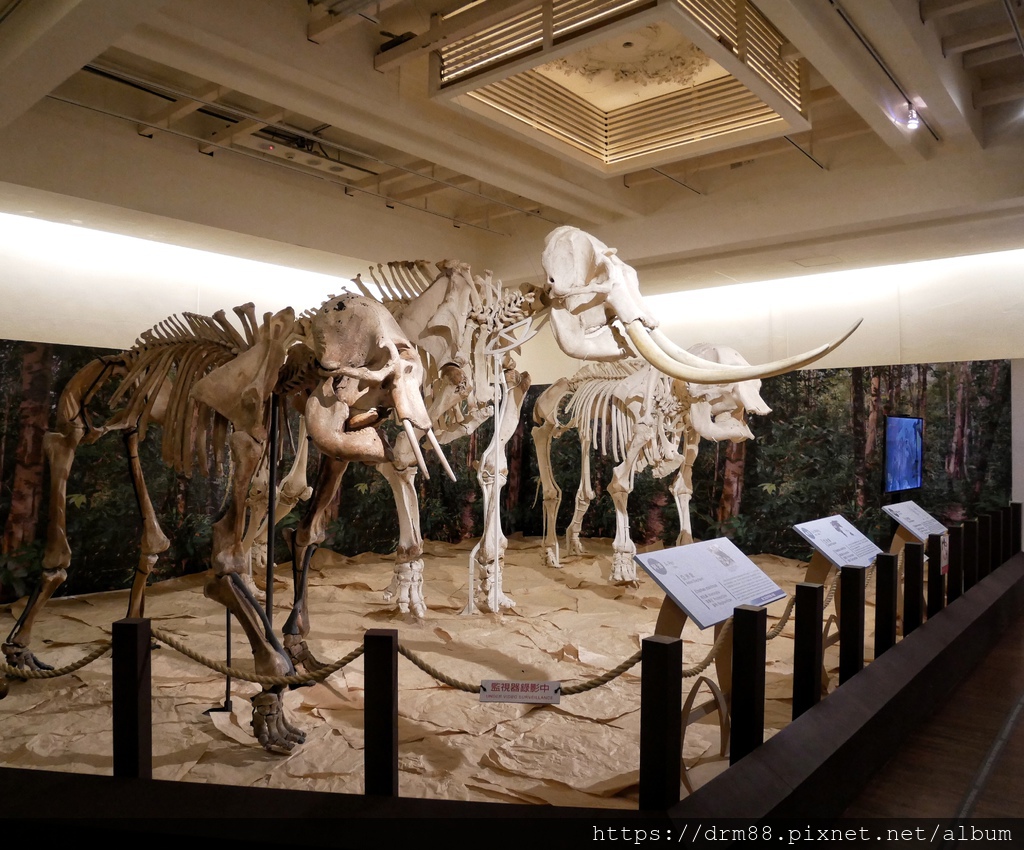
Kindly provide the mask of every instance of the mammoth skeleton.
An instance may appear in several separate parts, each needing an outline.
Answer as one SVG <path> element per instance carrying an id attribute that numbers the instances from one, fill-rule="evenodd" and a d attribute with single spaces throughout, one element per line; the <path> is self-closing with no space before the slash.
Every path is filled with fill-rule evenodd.
<path id="1" fill-rule="evenodd" d="M 627 504 L 637 474 L 649 468 L 656 479 L 677 473 L 671 489 L 681 523 L 676 545 L 693 542 L 689 506 L 693 490 L 692 472 L 701 439 L 738 442 L 754 437 L 744 420 L 746 412 L 761 415 L 771 412 L 759 394 L 760 380 L 754 379 L 726 384 L 700 384 L 672 379 L 640 359 L 614 363 L 599 363 L 586 366 L 570 378 L 558 381 L 541 394 L 534 408 L 534 437 L 543 495 L 545 563 L 560 568 L 560 554 L 555 525 L 562 493 L 554 477 L 551 461 L 552 441 L 570 429 L 577 428 L 581 451 L 581 470 L 573 517 L 566 531 L 566 547 L 570 554 L 583 553 L 580 535 L 583 519 L 595 496 L 590 473 L 590 451 L 610 452 L 617 463 L 608 489 L 616 512 L 616 534 L 613 546 L 612 581 L 636 582 L 635 547 L 630 537 Z M 690 353 L 705 360 L 732 366 L 749 365 L 733 348 L 700 344 L 689 348 Z M 559 418 L 559 407 L 567 397 L 565 422 Z"/>
<path id="2" fill-rule="evenodd" d="M 190 473 L 196 458 L 202 467 L 210 447 L 228 447 L 232 461 L 227 508 L 213 527 L 212 567 L 204 592 L 236 615 L 250 643 L 258 674 L 290 675 L 297 665 L 317 667 L 304 642 L 309 626 L 306 604 L 306 581 L 312 551 L 325 537 L 326 513 L 349 462 L 390 463 L 395 458 L 381 426 L 393 413 L 413 441 L 422 433 L 437 447 L 421 392 L 422 368 L 419 354 L 378 301 L 344 293 L 297 320 L 290 307 L 257 323 L 251 305 L 236 311 L 244 324 L 242 334 L 222 315 L 173 317 L 144 334 L 135 347 L 122 354 L 96 361 L 74 377 L 62 395 L 57 426 L 46 438 L 51 472 L 51 511 L 42 579 L 3 648 L 10 662 L 24 666 L 42 666 L 28 648 L 32 624 L 46 600 L 65 578 L 72 554 L 63 529 L 67 478 L 76 445 L 115 429 L 127 432 L 133 480 L 139 490 L 145 525 L 139 571 L 132 591 L 129 614 L 141 615 L 146 572 L 167 544 L 155 521 L 133 449 L 151 423 L 163 423 L 164 459 L 177 470 Z M 309 506 L 292 537 L 294 590 L 293 606 L 279 641 L 247 578 L 254 532 L 266 514 L 264 472 L 268 466 L 268 436 L 273 395 L 281 397 L 302 412 L 310 441 L 320 454 L 320 468 Z M 253 728 L 263 747 L 288 751 L 305 738 L 284 716 L 281 686 L 267 687 L 253 698 Z M 103 425 L 93 424 L 85 408 L 89 400 L 114 378 L 119 382 L 109 398 L 112 414 Z M 299 474 L 296 491 L 306 489 Z M 425 471 L 418 446 L 414 454 Z"/>

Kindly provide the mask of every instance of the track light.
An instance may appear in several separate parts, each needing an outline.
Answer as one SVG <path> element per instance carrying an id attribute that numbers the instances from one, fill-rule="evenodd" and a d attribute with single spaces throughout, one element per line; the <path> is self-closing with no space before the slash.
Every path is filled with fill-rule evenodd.
<path id="1" fill-rule="evenodd" d="M 908 104 L 906 127 L 910 130 L 915 130 L 919 128 L 921 122 L 917 111 L 913 106 Z"/>

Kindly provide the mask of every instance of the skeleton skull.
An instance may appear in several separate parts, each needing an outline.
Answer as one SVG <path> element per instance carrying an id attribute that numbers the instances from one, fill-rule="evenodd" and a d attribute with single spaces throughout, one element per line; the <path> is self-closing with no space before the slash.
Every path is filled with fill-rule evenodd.
<path id="1" fill-rule="evenodd" d="M 800 355 L 756 366 L 726 366 L 703 359 L 674 345 L 657 327 L 657 321 L 644 304 L 635 270 L 619 259 L 615 251 L 594 237 L 575 227 L 563 226 L 552 231 L 547 238 L 542 260 L 547 277 L 546 288 L 551 301 L 551 322 L 555 339 L 566 354 L 585 360 L 616 360 L 639 353 L 660 371 L 687 382 L 716 384 L 768 377 L 808 365 L 836 348 L 859 326 L 859 322 L 833 342 Z"/>
<path id="2" fill-rule="evenodd" d="M 345 294 L 329 300 L 317 311 L 311 322 L 310 333 L 319 383 L 308 399 L 305 412 L 309 434 L 320 451 L 334 458 L 375 463 L 390 460 L 390 450 L 377 426 L 394 410 L 417 450 L 417 462 L 426 478 L 428 474 L 413 430 L 425 431 L 447 472 L 451 473 L 437 445 L 422 395 L 423 368 L 418 352 L 404 335 L 391 315 L 380 303 L 359 295 Z"/>

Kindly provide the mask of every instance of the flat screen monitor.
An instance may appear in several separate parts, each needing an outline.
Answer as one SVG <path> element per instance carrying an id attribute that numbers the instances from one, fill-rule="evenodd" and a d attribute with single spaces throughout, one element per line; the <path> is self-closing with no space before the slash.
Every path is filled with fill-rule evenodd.
<path id="1" fill-rule="evenodd" d="M 923 433 L 924 419 L 916 417 L 887 416 L 885 429 L 884 462 L 884 493 L 890 493 L 921 488 L 923 482 Z"/>

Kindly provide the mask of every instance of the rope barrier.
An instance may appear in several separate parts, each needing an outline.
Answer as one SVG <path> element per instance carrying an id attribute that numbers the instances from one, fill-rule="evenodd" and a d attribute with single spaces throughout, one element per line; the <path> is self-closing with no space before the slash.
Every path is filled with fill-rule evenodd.
<path id="1" fill-rule="evenodd" d="M 283 686 L 300 685 L 321 682 L 363 654 L 365 648 L 361 645 L 342 658 L 313 672 L 286 676 L 270 676 L 257 674 L 229 666 L 189 648 L 172 635 L 162 630 L 153 628 L 152 633 L 154 637 L 184 655 L 216 672 L 242 680 L 266 686 Z"/>
<path id="2" fill-rule="evenodd" d="M 111 641 L 104 640 L 98 644 L 94 650 L 78 661 L 57 669 L 29 669 L 12 666 L 0 661 L 0 672 L 11 678 L 32 679 L 52 679 L 75 672 L 94 662 L 111 650 Z"/>

